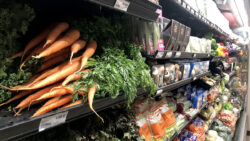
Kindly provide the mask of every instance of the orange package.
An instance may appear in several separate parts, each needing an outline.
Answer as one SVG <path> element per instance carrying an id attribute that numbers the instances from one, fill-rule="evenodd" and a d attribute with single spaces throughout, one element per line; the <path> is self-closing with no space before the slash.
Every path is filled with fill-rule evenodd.
<path id="1" fill-rule="evenodd" d="M 161 104 L 160 102 L 157 102 L 153 100 L 150 103 L 151 107 L 148 114 L 148 118 L 150 125 L 154 138 L 155 139 L 159 139 L 165 136 L 165 122 L 163 117 L 162 117 L 160 108 Z"/>
<path id="2" fill-rule="evenodd" d="M 135 109 L 136 113 L 136 124 L 139 128 L 139 134 L 140 136 L 144 136 L 144 137 L 146 141 L 150 141 L 152 140 L 152 136 L 153 136 L 150 130 L 149 124 L 150 125 L 147 119 L 147 114 L 144 114 L 148 112 L 148 100 L 145 98 L 139 98 L 141 99 L 137 99 L 135 103 L 131 106 Z"/>
<path id="3" fill-rule="evenodd" d="M 170 127 L 174 125 L 176 122 L 176 120 L 174 114 L 171 109 L 169 109 L 166 98 L 164 98 L 159 102 L 161 103 L 160 108 L 161 113 L 164 120 L 164 127 L 165 129 Z"/>

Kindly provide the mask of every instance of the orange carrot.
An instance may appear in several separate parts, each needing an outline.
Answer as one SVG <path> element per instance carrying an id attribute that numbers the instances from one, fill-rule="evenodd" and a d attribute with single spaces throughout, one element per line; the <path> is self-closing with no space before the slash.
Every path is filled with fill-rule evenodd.
<path id="1" fill-rule="evenodd" d="M 52 27 L 53 26 L 50 26 L 46 28 L 43 32 L 39 34 L 29 42 L 28 43 L 26 46 L 22 55 L 21 61 L 22 61 L 24 56 L 26 55 L 27 51 L 31 50 L 33 48 L 40 43 L 46 38 L 50 31 Z"/>
<path id="2" fill-rule="evenodd" d="M 42 107 L 45 107 L 53 103 L 57 102 L 60 98 L 60 96 L 56 97 L 55 97 L 47 101 Z"/>
<path id="3" fill-rule="evenodd" d="M 77 80 L 81 78 L 82 76 L 82 74 L 78 73 L 74 73 L 70 75 L 62 82 L 62 86 L 66 86 L 69 82 Z M 88 73 L 89 71 L 89 69 L 87 69 L 81 72 L 85 72 Z"/>
<path id="4" fill-rule="evenodd" d="M 52 58 L 59 57 L 64 54 L 65 54 L 69 55 L 70 53 L 70 48 L 65 48 L 49 56 L 45 57 L 44 58 L 44 62 L 45 62 L 52 59 Z"/>
<path id="5" fill-rule="evenodd" d="M 46 93 L 45 93 L 38 98 L 37 97 L 36 101 L 39 100 L 51 98 L 60 96 L 64 95 L 69 94 L 68 90 L 63 88 L 56 88 L 58 89 L 53 89 L 53 90 Z"/>
<path id="6" fill-rule="evenodd" d="M 99 117 L 102 121 L 104 124 L 104 121 L 102 117 L 100 116 L 98 115 L 100 114 L 96 114 L 98 113 L 94 110 L 92 104 L 93 106 L 93 101 L 95 93 L 97 89 L 97 85 L 95 82 L 94 86 L 89 89 L 88 96 L 88 100 L 90 109 L 98 116 L 96 117 Z"/>
<path id="7" fill-rule="evenodd" d="M 73 100 L 72 96 L 71 95 L 67 95 L 69 96 L 66 96 L 62 98 L 56 102 L 44 107 L 42 107 L 36 111 L 35 115 L 34 113 L 32 117 L 38 116 L 46 113 L 52 110 L 68 103 Z"/>
<path id="8" fill-rule="evenodd" d="M 57 82 L 64 79 L 65 78 L 76 71 L 80 68 L 80 62 L 78 61 L 73 62 L 72 64 L 66 65 L 60 68 L 58 72 L 55 73 L 48 76 L 42 80 L 40 80 L 34 84 L 33 85 L 29 85 L 24 87 L 16 86 L 9 89 L 12 90 L 29 90 L 38 89 L 49 85 Z"/>
<path id="9" fill-rule="evenodd" d="M 52 44 L 58 37 L 58 36 L 69 28 L 69 24 L 65 22 L 60 22 L 62 23 L 59 23 L 52 29 L 48 35 L 45 43 L 43 47 L 45 47 Z"/>
<path id="10" fill-rule="evenodd" d="M 17 53 L 11 57 L 10 58 L 10 59 L 14 59 L 20 57 L 22 57 L 23 53 L 23 51 Z"/>
<path id="11" fill-rule="evenodd" d="M 22 70 L 23 65 L 31 59 L 33 55 L 34 55 L 43 51 L 45 49 L 42 48 L 42 44 L 41 44 L 39 45 L 38 46 L 38 47 L 34 49 L 28 57 L 22 62 L 20 66 L 20 70 Z"/>
<path id="12" fill-rule="evenodd" d="M 15 108 L 16 109 L 20 108 L 24 108 L 28 107 L 31 101 L 36 99 L 43 95 L 45 93 L 49 92 L 51 88 L 52 90 L 52 88 L 57 86 L 59 85 L 58 83 L 53 85 L 52 85 L 48 87 L 44 88 L 29 96 L 19 103 Z"/>
<path id="13" fill-rule="evenodd" d="M 80 50 L 84 48 L 86 44 L 86 41 L 82 40 L 77 40 L 76 43 L 75 41 L 71 47 L 71 50 L 70 63 L 73 63 L 71 61 L 74 54 L 78 52 Z"/>
<path id="14" fill-rule="evenodd" d="M 70 55 L 68 54 L 61 54 L 63 55 L 56 57 L 50 59 L 52 60 L 49 60 L 42 64 L 42 65 L 37 71 L 37 72 L 41 72 L 51 67 L 52 66 L 53 66 L 61 62 Z"/>
<path id="15" fill-rule="evenodd" d="M 42 102 L 43 101 L 36 101 L 32 103 L 31 103 L 27 106 L 19 108 L 18 112 L 17 113 L 15 108 L 13 109 L 15 113 L 14 117 L 15 116 L 19 115 L 19 113 L 24 109 L 28 107 L 28 109 L 29 111 L 29 107 L 32 105 L 38 104 Z"/>
<path id="16" fill-rule="evenodd" d="M 61 38 L 55 42 L 38 55 L 33 57 L 36 58 L 40 58 L 48 56 L 56 52 L 60 51 L 60 50 L 69 46 L 74 42 L 80 37 L 80 32 L 77 30 L 71 30 L 69 31 Z"/>
<path id="17" fill-rule="evenodd" d="M 62 109 L 74 106 L 80 104 L 84 103 L 81 101 L 83 100 L 78 100 L 74 102 L 64 106 L 60 109 Z"/>
<path id="18" fill-rule="evenodd" d="M 97 42 L 96 41 L 92 41 L 88 43 L 86 49 L 86 50 L 82 55 L 81 66 L 79 70 L 77 71 L 81 71 L 86 65 L 89 58 L 92 57 L 95 52 L 95 51 L 97 47 Z"/>
<path id="19" fill-rule="evenodd" d="M 16 86 L 11 88 L 9 90 L 13 89 L 13 90 L 17 89 L 21 87 L 28 87 L 36 83 L 41 80 L 42 80 L 47 77 L 58 72 L 59 71 L 64 67 L 68 65 L 72 65 L 67 62 L 65 62 L 65 63 L 58 66 L 54 68 L 47 70 L 44 72 L 38 77 L 34 79 L 33 78 L 32 76 L 33 82 L 27 84 L 21 85 Z M 78 58 L 74 58 L 73 61 L 74 62 L 76 62 L 80 60 L 82 58 L 80 57 L 76 57 Z M 6 89 L 7 89 L 9 88 L 3 87 Z M 3 86 L 0 85 L 2 88 Z"/>
<path id="20" fill-rule="evenodd" d="M 5 102 L 0 104 L 0 107 L 4 105 L 9 104 L 11 102 L 23 97 L 33 92 L 34 91 L 23 91 L 17 94 L 13 97 L 7 101 Z"/>

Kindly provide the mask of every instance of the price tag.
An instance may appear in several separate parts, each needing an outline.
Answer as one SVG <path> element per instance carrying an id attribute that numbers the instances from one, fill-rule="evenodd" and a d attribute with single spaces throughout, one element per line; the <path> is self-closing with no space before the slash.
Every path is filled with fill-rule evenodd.
<path id="1" fill-rule="evenodd" d="M 183 2 L 182 5 L 185 9 L 187 7 L 186 3 Z"/>
<path id="2" fill-rule="evenodd" d="M 40 132 L 46 129 L 56 126 L 60 124 L 65 123 L 66 118 L 68 113 L 68 111 L 64 111 L 66 112 L 59 113 L 55 115 L 48 117 L 44 118 L 40 121 L 39 128 L 39 132 Z"/>
<path id="3" fill-rule="evenodd" d="M 164 52 L 158 52 L 156 56 L 156 58 L 163 58 Z"/>
<path id="4" fill-rule="evenodd" d="M 198 77 L 194 77 L 193 80 L 196 80 L 197 78 Z"/>
<path id="5" fill-rule="evenodd" d="M 181 52 L 176 52 L 175 57 L 177 58 L 181 56 Z"/>
<path id="6" fill-rule="evenodd" d="M 193 57 L 195 58 L 197 55 L 198 54 L 194 54 Z"/>
<path id="7" fill-rule="evenodd" d="M 127 11 L 128 8 L 130 4 L 130 2 L 126 0 L 116 0 L 116 4 L 115 2 L 114 8 L 115 8 L 119 9 L 123 11 Z"/>
<path id="8" fill-rule="evenodd" d="M 158 95 L 162 93 L 163 91 L 163 89 L 159 89 L 161 90 L 157 90 L 156 95 Z"/>
<path id="9" fill-rule="evenodd" d="M 210 57 L 210 54 L 206 55 L 209 57 Z"/>
<path id="10" fill-rule="evenodd" d="M 181 3 L 181 0 L 177 0 L 178 3 Z"/>
<path id="11" fill-rule="evenodd" d="M 165 58 L 169 58 L 172 57 L 172 52 L 167 52 L 165 56 Z"/>

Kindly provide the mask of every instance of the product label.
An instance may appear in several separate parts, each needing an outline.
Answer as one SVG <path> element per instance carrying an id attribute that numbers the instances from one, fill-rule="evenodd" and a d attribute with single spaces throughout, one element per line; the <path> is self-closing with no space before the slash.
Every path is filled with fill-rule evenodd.
<path id="1" fill-rule="evenodd" d="M 164 46 L 164 40 L 162 39 L 158 39 L 158 50 L 163 51 L 165 47 Z"/>
<path id="2" fill-rule="evenodd" d="M 150 53 L 151 55 L 155 53 L 154 48 L 154 46 L 151 40 L 149 43 L 150 49 Z"/>
<path id="3" fill-rule="evenodd" d="M 60 124 L 65 123 L 68 112 L 69 111 L 64 111 L 66 112 L 59 113 L 55 115 L 48 117 L 44 118 L 40 121 L 39 128 L 39 132 L 40 132 L 46 129 L 56 126 Z"/>
<path id="4" fill-rule="evenodd" d="M 115 2 L 114 8 L 115 8 L 119 9 L 123 11 L 127 11 L 128 8 L 130 4 L 130 2 L 126 0 L 116 0 L 116 4 Z"/>
<path id="5" fill-rule="evenodd" d="M 181 52 L 176 52 L 175 58 L 176 57 L 177 58 L 181 56 Z"/>
<path id="6" fill-rule="evenodd" d="M 168 58 L 172 57 L 172 52 L 167 52 L 165 57 Z"/>
<path id="7" fill-rule="evenodd" d="M 157 52 L 156 58 L 163 58 L 164 52 Z"/>

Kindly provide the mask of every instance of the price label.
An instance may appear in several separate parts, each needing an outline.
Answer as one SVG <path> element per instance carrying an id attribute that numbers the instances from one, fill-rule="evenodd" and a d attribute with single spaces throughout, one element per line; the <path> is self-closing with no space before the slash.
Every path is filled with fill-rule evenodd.
<path id="1" fill-rule="evenodd" d="M 197 55 L 198 54 L 194 54 L 193 57 L 195 58 Z"/>
<path id="2" fill-rule="evenodd" d="M 181 3 L 181 0 L 177 0 L 178 3 Z"/>
<path id="3" fill-rule="evenodd" d="M 193 80 L 196 80 L 197 78 L 198 77 L 194 77 Z"/>
<path id="4" fill-rule="evenodd" d="M 44 118 L 40 121 L 39 128 L 39 132 L 40 132 L 46 129 L 56 126 L 60 124 L 65 123 L 66 118 L 68 113 L 68 111 L 64 111 L 66 112 L 59 113 L 55 115 L 48 117 Z"/>
<path id="5" fill-rule="evenodd" d="M 176 52 L 175 57 L 177 58 L 181 56 L 181 52 Z"/>
<path id="6" fill-rule="evenodd" d="M 210 57 L 210 54 L 206 55 L 209 57 Z"/>
<path id="7" fill-rule="evenodd" d="M 156 56 L 156 58 L 163 58 L 164 52 L 158 52 Z"/>
<path id="8" fill-rule="evenodd" d="M 167 52 L 165 58 L 168 58 L 172 57 L 172 52 Z"/>
<path id="9" fill-rule="evenodd" d="M 128 8 L 130 4 L 130 2 L 126 0 L 116 0 L 116 4 L 115 2 L 114 8 L 115 8 L 119 9 L 123 11 L 127 11 Z"/>
<path id="10" fill-rule="evenodd" d="M 162 93 L 163 93 L 163 89 L 160 89 L 159 91 L 158 89 L 156 95 L 158 95 Z"/>

